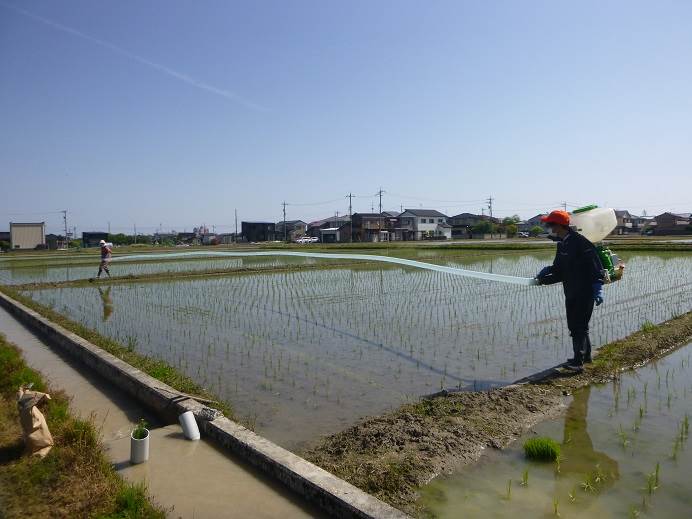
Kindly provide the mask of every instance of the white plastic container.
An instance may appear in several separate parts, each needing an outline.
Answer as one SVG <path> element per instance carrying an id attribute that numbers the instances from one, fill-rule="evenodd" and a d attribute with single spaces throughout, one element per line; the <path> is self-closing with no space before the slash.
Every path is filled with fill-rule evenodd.
<path id="1" fill-rule="evenodd" d="M 577 231 L 593 243 L 600 242 L 617 227 L 617 221 L 615 211 L 611 208 L 594 208 L 583 212 L 570 214 L 570 225 L 575 227 Z"/>
<path id="2" fill-rule="evenodd" d="M 133 464 L 137 464 L 142 463 L 147 461 L 149 457 L 149 442 L 150 436 L 149 431 L 145 429 L 146 431 L 146 437 L 142 439 L 137 439 L 133 437 L 134 430 L 131 434 L 131 445 L 130 462 Z"/>
<path id="3" fill-rule="evenodd" d="M 200 433 L 194 415 L 192 411 L 188 411 L 183 413 L 179 417 L 179 421 L 182 427 L 184 435 L 187 439 L 192 440 L 200 440 Z"/>

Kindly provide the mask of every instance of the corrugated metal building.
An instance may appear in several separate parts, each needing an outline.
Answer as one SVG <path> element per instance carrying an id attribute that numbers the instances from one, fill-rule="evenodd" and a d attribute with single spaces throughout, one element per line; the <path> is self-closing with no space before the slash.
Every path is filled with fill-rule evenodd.
<path id="1" fill-rule="evenodd" d="M 45 222 L 31 223 L 20 223 L 10 222 L 10 240 L 12 249 L 35 249 L 46 244 L 45 239 Z"/>

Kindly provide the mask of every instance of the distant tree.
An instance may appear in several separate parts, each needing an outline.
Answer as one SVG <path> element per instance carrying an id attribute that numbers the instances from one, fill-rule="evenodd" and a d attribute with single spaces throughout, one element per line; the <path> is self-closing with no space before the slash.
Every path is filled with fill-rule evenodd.
<path id="1" fill-rule="evenodd" d="M 494 234 L 497 230 L 497 226 L 491 222 L 487 220 L 483 220 L 472 227 L 471 229 L 473 234 Z"/>
<path id="2" fill-rule="evenodd" d="M 508 237 L 512 237 L 517 235 L 518 229 L 517 225 L 513 223 L 504 226 L 504 231 Z"/>
<path id="3" fill-rule="evenodd" d="M 115 245 L 126 245 L 130 243 L 131 243 L 130 237 L 122 233 L 117 233 L 119 234 L 109 234 L 109 236 L 108 240 Z"/>
<path id="4" fill-rule="evenodd" d="M 5 251 L 5 252 L 11 249 L 11 245 L 9 242 L 2 240 L 0 240 L 0 250 Z"/>
<path id="5" fill-rule="evenodd" d="M 542 233 L 544 232 L 544 231 L 543 227 L 536 225 L 537 226 L 533 226 L 529 231 L 530 236 L 537 236 Z"/>
<path id="6" fill-rule="evenodd" d="M 510 217 L 505 217 L 502 221 L 502 225 L 507 225 L 518 224 L 521 220 L 519 216 L 518 215 L 514 215 Z"/>

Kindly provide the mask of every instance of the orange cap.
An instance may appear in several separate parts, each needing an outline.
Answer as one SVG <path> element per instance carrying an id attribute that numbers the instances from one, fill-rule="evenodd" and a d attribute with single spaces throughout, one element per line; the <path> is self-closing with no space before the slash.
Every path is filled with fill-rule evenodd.
<path id="1" fill-rule="evenodd" d="M 542 216 L 540 221 L 547 223 L 552 223 L 561 225 L 568 226 L 570 221 L 570 217 L 568 212 L 561 210 L 555 210 L 546 216 Z"/>

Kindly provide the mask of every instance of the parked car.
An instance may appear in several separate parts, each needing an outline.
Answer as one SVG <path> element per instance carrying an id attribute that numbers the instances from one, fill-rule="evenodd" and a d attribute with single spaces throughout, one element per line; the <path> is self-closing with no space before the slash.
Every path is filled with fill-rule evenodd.
<path id="1" fill-rule="evenodd" d="M 307 236 L 303 236 L 299 238 L 294 241 L 299 244 L 304 244 L 315 243 L 319 241 L 320 240 L 316 237 Z"/>
<path id="2" fill-rule="evenodd" d="M 523 238 L 527 238 L 529 237 L 529 233 L 527 232 L 518 232 L 517 235 L 517 237 Z"/>
<path id="3" fill-rule="evenodd" d="M 310 243 L 310 237 L 306 236 L 301 236 L 295 240 L 295 243 L 299 244 L 303 244 Z"/>

